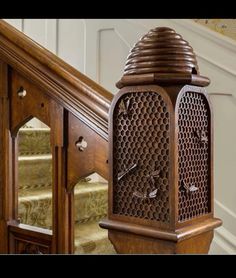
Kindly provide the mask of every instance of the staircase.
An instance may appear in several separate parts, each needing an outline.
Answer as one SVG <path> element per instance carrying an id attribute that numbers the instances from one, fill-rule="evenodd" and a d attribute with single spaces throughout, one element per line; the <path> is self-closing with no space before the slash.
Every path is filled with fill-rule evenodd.
<path id="1" fill-rule="evenodd" d="M 50 146 L 50 129 L 46 128 L 21 128 L 19 132 L 18 151 L 19 155 L 18 160 L 18 178 L 19 182 L 18 201 L 18 214 L 21 223 L 48 229 L 52 229 L 52 158 Z M 96 181 L 95 179 L 86 178 L 78 183 L 74 190 L 75 240 L 75 254 L 114 254 L 115 252 L 108 238 L 107 231 L 99 227 L 98 223 L 100 219 L 105 217 L 107 212 L 107 194 L 108 186 L 107 182 Z"/>

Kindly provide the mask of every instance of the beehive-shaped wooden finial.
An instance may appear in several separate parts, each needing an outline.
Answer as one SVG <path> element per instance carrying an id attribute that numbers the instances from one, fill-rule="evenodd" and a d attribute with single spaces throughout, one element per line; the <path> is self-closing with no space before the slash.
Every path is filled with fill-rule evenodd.
<path id="1" fill-rule="evenodd" d="M 149 83 L 154 83 L 161 84 L 165 83 L 176 84 L 191 84 L 201 86 L 206 86 L 210 83 L 209 79 L 200 75 L 199 68 L 197 62 L 196 56 L 191 45 L 172 29 L 167 27 L 158 27 L 151 30 L 138 41 L 131 50 L 127 59 L 122 79 L 117 83 L 117 87 L 121 88 L 126 85 L 131 85 Z"/>

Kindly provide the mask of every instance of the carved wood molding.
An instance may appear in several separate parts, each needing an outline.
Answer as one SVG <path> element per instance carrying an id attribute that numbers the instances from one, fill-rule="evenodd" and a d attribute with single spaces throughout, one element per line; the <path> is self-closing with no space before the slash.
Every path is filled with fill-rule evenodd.
<path id="1" fill-rule="evenodd" d="M 0 19 L 0 58 L 18 71 L 44 90 L 46 94 L 53 98 L 57 101 L 105 139 L 107 140 L 108 135 L 108 112 L 113 95 L 81 73 L 52 53 L 36 43 L 4 21 Z"/>
<path id="2" fill-rule="evenodd" d="M 158 229 L 144 225 L 139 225 L 132 223 L 127 223 L 124 226 L 121 221 L 114 220 L 104 219 L 99 222 L 100 227 L 107 229 L 116 230 L 122 232 L 126 232 L 131 234 L 140 235 L 146 237 L 162 239 L 169 241 L 179 242 L 187 239 L 193 236 L 196 236 L 204 232 L 207 232 L 222 225 L 222 221 L 217 218 L 206 219 L 205 220 L 203 216 L 203 220 L 201 223 L 197 223 L 172 231 L 166 231 Z"/>
<path id="3" fill-rule="evenodd" d="M 94 131 L 90 129 L 80 121 L 73 115 L 69 113 L 68 118 L 68 126 L 70 127 L 68 132 L 67 163 L 67 189 L 71 192 L 80 179 L 84 178 L 91 174 L 96 172 L 104 178 L 108 180 L 108 145 L 106 141 L 97 135 Z M 83 141 L 86 147 L 82 149 L 78 148 L 80 141 Z"/>
<path id="4" fill-rule="evenodd" d="M 52 232 L 49 230 L 43 229 L 36 227 L 21 224 L 13 223 L 13 222 L 8 226 L 10 251 L 16 254 L 47 254 L 51 253 L 52 245 Z"/>

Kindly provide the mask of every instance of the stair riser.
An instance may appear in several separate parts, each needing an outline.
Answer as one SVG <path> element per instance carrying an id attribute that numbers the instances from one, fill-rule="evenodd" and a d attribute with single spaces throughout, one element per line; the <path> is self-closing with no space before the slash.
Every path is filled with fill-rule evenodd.
<path id="1" fill-rule="evenodd" d="M 50 197 L 45 198 L 36 200 L 28 199 L 24 197 L 25 198 L 20 198 L 19 202 L 18 211 L 18 215 L 21 223 L 33 226 L 38 227 L 49 229 L 52 229 L 52 198 Z"/>
<path id="2" fill-rule="evenodd" d="M 88 222 L 97 221 L 106 216 L 108 207 L 107 200 L 108 200 L 107 193 L 107 187 L 102 186 L 101 190 L 91 191 L 93 192 L 87 192 L 82 194 L 76 191 L 75 190 L 74 204 L 75 204 L 74 208 L 75 222 L 78 223 L 84 223 Z M 50 229 L 52 225 L 52 199 L 44 196 L 40 196 L 36 197 L 35 196 L 31 197 L 19 197 L 19 216 L 22 223 L 39 227 L 49 228 Z"/>
<path id="3" fill-rule="evenodd" d="M 93 191 L 88 193 L 80 194 L 76 194 L 76 191 L 75 194 L 75 202 L 74 200 L 75 208 L 74 212 L 75 218 L 75 222 L 78 223 L 83 223 L 93 221 L 98 221 L 102 218 L 106 216 L 108 208 L 108 197 L 107 188 L 102 188 L 101 190 L 97 191 Z"/>
<path id="4" fill-rule="evenodd" d="M 36 159 L 34 160 L 29 160 L 19 161 L 18 178 L 19 190 L 29 190 L 37 188 L 44 188 L 52 185 L 52 160 L 50 159 Z"/>
<path id="5" fill-rule="evenodd" d="M 75 244 L 75 248 L 74 253 L 77 254 L 114 254 L 116 253 L 114 249 L 114 248 L 109 240 L 107 235 L 102 238 L 102 239 L 91 242 L 90 243 L 88 238 L 88 243 L 82 244 L 78 244 L 80 243 Z"/>
<path id="6" fill-rule="evenodd" d="M 104 229 L 100 228 L 97 222 L 91 222 L 93 223 L 77 224 L 75 227 L 75 254 L 115 254 L 115 252 L 114 248 L 108 238 L 108 231 Z"/>
<path id="7" fill-rule="evenodd" d="M 33 129 L 28 128 L 24 129 L 20 129 L 18 139 L 18 151 L 20 156 L 25 155 L 49 154 L 51 153 L 50 140 L 50 130 L 44 129 Z"/>

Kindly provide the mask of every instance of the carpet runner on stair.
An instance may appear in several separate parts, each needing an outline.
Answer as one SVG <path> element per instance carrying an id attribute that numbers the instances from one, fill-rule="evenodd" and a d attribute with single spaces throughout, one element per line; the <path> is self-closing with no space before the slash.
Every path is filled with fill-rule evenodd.
<path id="1" fill-rule="evenodd" d="M 52 159 L 50 145 L 50 130 L 45 128 L 24 128 L 19 130 L 19 156 L 18 160 L 19 168 L 19 182 L 18 215 L 21 223 L 48 229 L 52 229 Z M 98 224 L 99 220 L 107 215 L 107 204 L 108 198 L 107 193 L 108 187 L 108 183 L 83 180 L 77 184 L 74 191 L 75 239 L 75 254 L 115 254 L 115 251 L 108 238 L 107 230 L 101 229 Z"/>
<path id="2" fill-rule="evenodd" d="M 18 141 L 19 143 L 18 151 L 20 156 L 25 155 L 29 155 L 46 154 L 50 154 L 51 152 L 50 139 L 50 129 L 48 128 L 21 128 L 19 131 Z"/>
<path id="3" fill-rule="evenodd" d="M 46 188 L 51 187 L 52 181 L 52 158 L 51 154 L 41 154 L 43 155 L 20 156 L 18 159 L 18 173 L 19 189 L 24 192 L 26 190 L 32 190 L 38 188 Z"/>
<path id="4" fill-rule="evenodd" d="M 75 227 L 75 254 L 114 254 L 116 253 L 112 245 L 108 239 L 108 235 L 107 230 L 102 229 L 99 227 L 97 222 L 89 222 L 89 223 L 77 225 Z"/>

